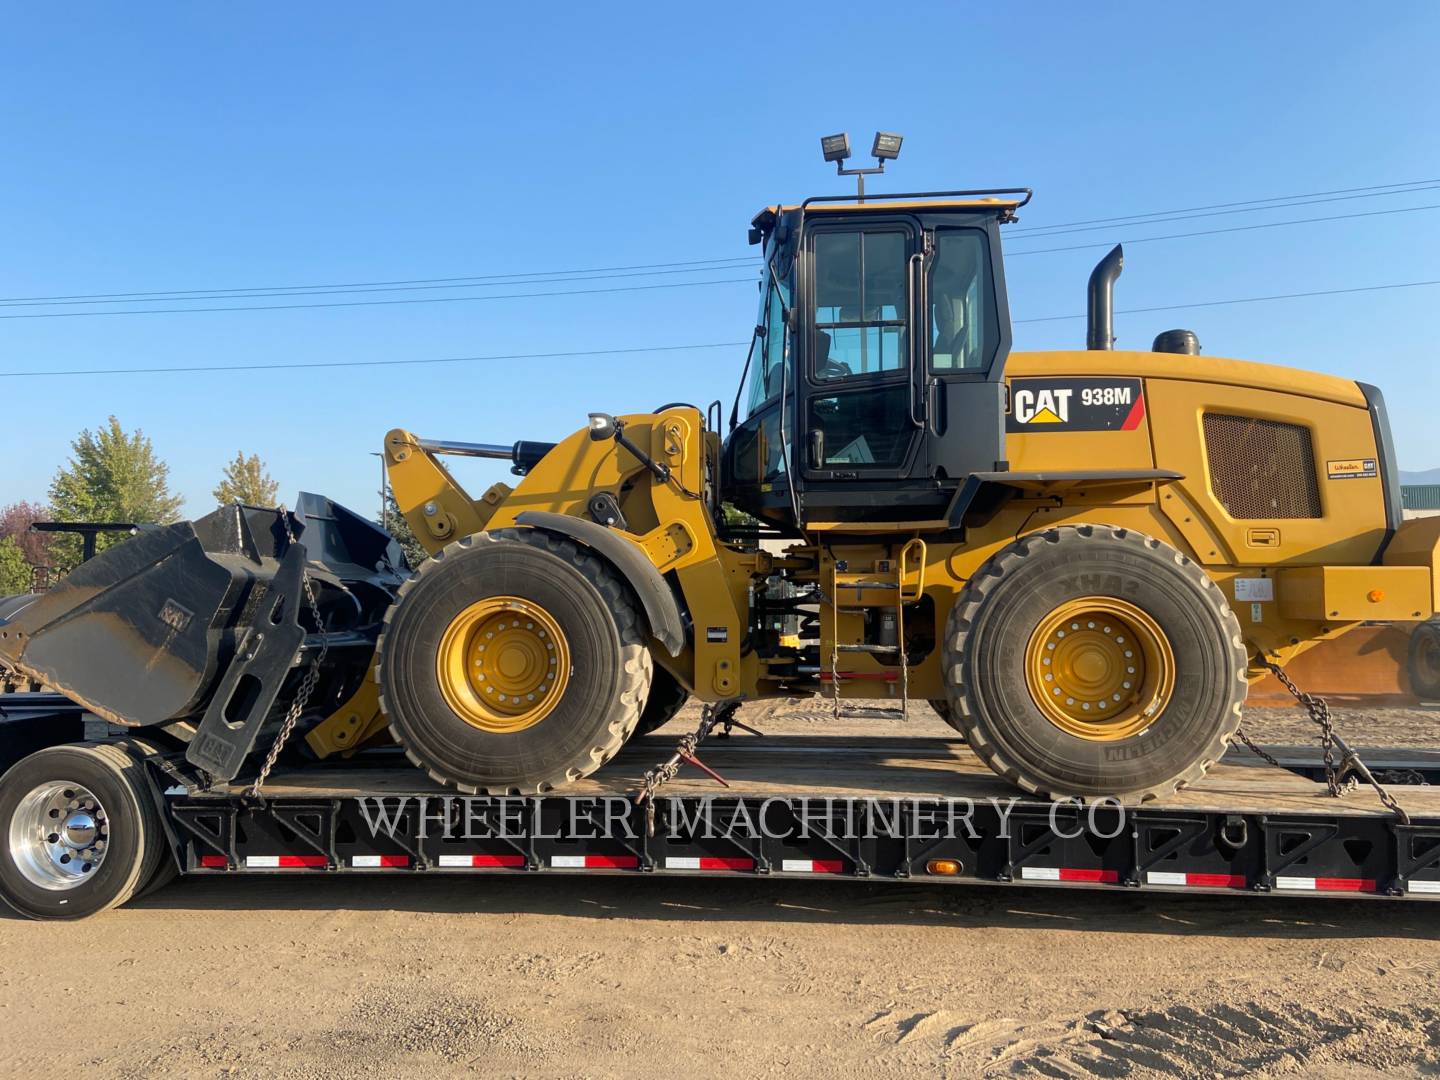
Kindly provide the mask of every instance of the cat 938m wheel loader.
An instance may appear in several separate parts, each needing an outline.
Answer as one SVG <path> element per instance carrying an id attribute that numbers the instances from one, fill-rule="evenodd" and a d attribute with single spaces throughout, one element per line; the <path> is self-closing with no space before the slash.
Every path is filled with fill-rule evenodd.
<path id="1" fill-rule="evenodd" d="M 1111 294 L 1122 263 L 1118 246 L 1090 277 L 1087 350 L 1012 354 L 1000 230 L 1030 198 L 1024 189 L 808 201 L 761 211 L 750 233 L 764 255 L 759 318 L 733 409 L 670 404 L 645 413 L 601 414 L 560 442 L 504 445 L 436 440 L 398 429 L 384 436 L 384 460 L 399 508 L 431 557 L 406 577 L 397 551 L 363 521 L 316 500 L 295 516 L 232 507 L 199 523 L 148 532 L 105 553 L 0 624 L 0 658 L 115 723 L 159 727 L 216 776 L 234 778 L 266 729 L 293 715 L 321 757 L 391 737 L 430 775 L 465 792 L 547 792 L 596 771 L 632 736 L 666 721 L 688 696 L 714 703 L 825 693 L 840 713 L 901 715 L 907 701 L 932 701 L 989 766 L 1029 793 L 1144 800 L 1198 779 L 1238 729 L 1248 682 L 1302 650 L 1367 620 L 1425 620 L 1437 610 L 1439 518 L 1402 523 L 1396 463 L 1381 393 L 1364 383 L 1282 367 L 1202 356 L 1193 332 L 1165 331 L 1148 351 L 1114 351 Z M 471 497 L 446 469 L 446 454 L 507 459 L 519 479 Z"/>

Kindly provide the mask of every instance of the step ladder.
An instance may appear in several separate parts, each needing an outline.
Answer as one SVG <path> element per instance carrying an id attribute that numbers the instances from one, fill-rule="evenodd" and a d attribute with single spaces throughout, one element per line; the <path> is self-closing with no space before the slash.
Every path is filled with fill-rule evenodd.
<path id="1" fill-rule="evenodd" d="M 830 679 L 834 719 L 849 718 L 908 719 L 908 660 L 905 650 L 904 604 L 919 601 L 923 593 L 926 546 L 923 540 L 915 537 L 904 545 L 897 560 L 884 560 L 872 571 L 841 570 L 838 563 L 832 563 L 830 578 Z M 839 618 L 841 613 L 862 613 L 871 609 L 893 608 L 895 620 L 895 644 L 839 644 Z M 877 679 L 900 686 L 899 709 L 870 706 L 842 707 L 841 682 Z M 842 652 L 872 655 L 882 664 L 898 668 L 898 672 L 864 673 L 839 671 L 839 657 Z"/>

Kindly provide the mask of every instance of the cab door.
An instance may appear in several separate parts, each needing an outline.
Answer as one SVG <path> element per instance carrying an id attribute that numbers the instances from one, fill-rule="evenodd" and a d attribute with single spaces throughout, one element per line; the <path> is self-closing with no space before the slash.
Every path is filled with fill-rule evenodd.
<path id="1" fill-rule="evenodd" d="M 890 479 L 909 476 L 921 446 L 922 428 L 915 411 L 913 333 L 920 230 L 912 217 L 886 217 L 853 224 L 846 222 L 819 223 L 806 229 L 804 257 L 807 319 L 798 405 L 801 436 L 798 450 L 808 491 L 826 483 Z"/>
<path id="2" fill-rule="evenodd" d="M 970 473 L 1004 469 L 1005 426 L 1004 368 L 1012 340 L 1003 279 L 998 267 L 998 236 L 990 222 L 978 221 L 972 226 L 950 224 L 927 226 L 925 234 L 925 271 L 921 302 L 925 330 L 922 397 L 925 420 L 926 461 L 931 479 L 964 480 Z"/>

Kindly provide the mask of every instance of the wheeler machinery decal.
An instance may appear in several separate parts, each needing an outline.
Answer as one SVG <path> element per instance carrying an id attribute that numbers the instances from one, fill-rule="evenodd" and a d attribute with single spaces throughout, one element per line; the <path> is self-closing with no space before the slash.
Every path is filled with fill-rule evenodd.
<path id="1" fill-rule="evenodd" d="M 1373 458 L 1355 458 L 1351 459 L 1333 460 L 1327 461 L 1327 477 L 1332 480 L 1336 480 L 1360 478 L 1376 478 L 1378 474 L 1377 460 Z"/>

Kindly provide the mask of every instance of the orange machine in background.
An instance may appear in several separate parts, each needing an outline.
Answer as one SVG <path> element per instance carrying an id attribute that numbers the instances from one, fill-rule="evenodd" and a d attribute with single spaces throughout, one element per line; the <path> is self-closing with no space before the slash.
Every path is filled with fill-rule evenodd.
<path id="1" fill-rule="evenodd" d="M 1339 700 L 1362 699 L 1372 703 L 1407 704 L 1436 699 L 1436 670 L 1440 655 L 1440 635 L 1433 624 L 1382 624 L 1359 627 L 1344 636 L 1321 643 L 1293 659 L 1287 666 L 1287 674 L 1304 691 Z M 1251 704 L 1270 706 L 1292 704 L 1294 699 L 1272 675 L 1252 685 L 1248 699 Z"/>

